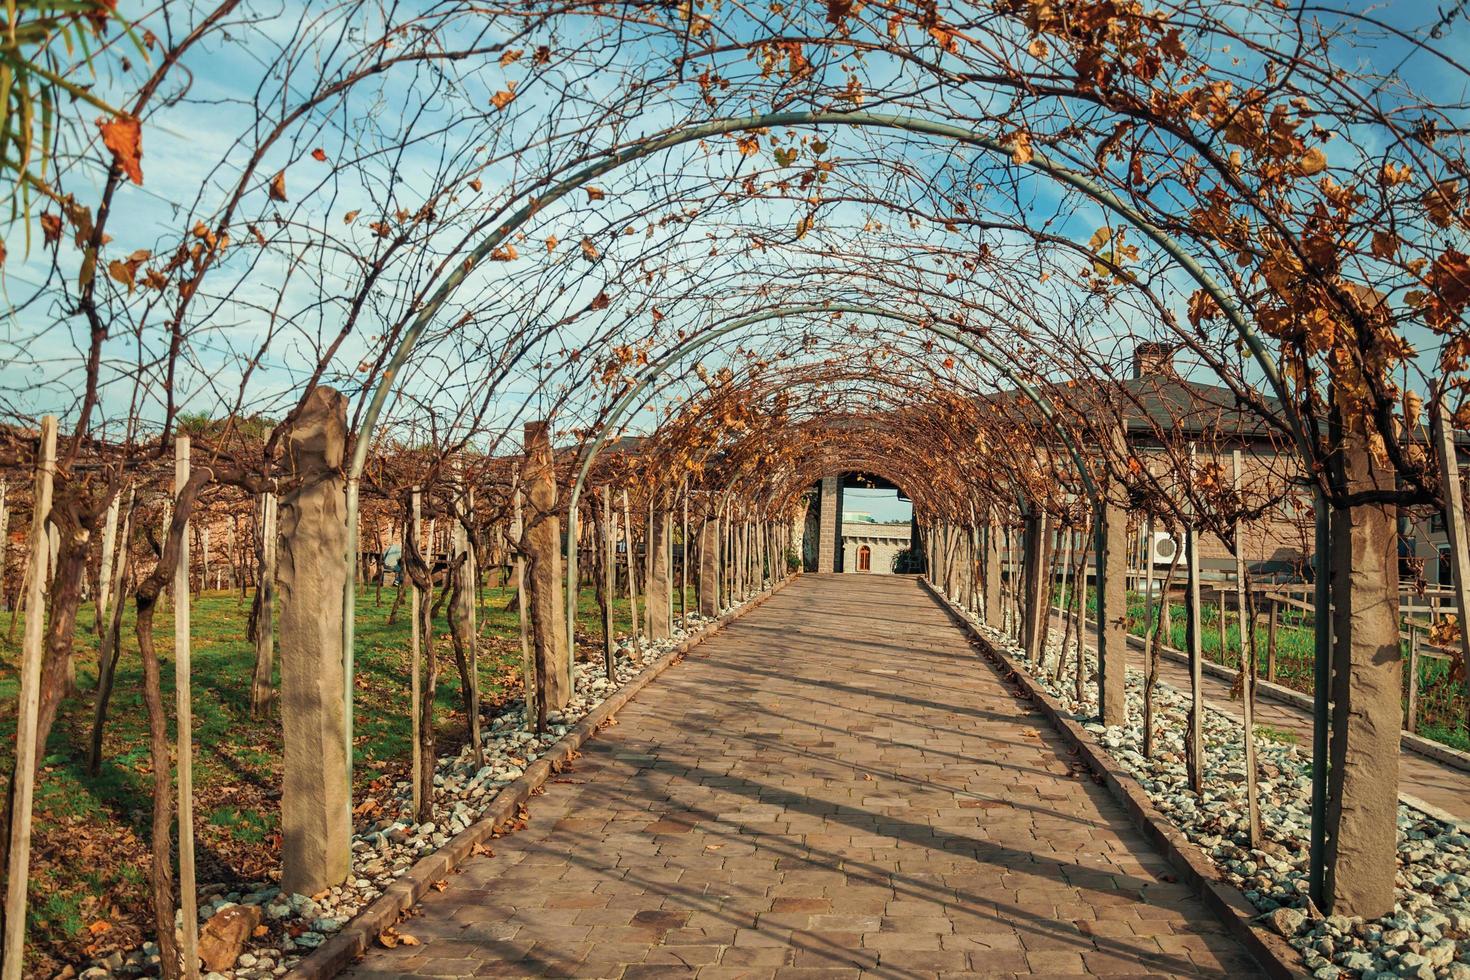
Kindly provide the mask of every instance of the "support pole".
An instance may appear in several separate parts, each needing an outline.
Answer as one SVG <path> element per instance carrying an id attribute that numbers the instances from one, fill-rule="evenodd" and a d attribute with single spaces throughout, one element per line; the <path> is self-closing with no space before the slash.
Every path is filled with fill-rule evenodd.
<path id="1" fill-rule="evenodd" d="M 1395 506 L 1378 503 L 1360 503 L 1332 511 L 1333 655 L 1333 718 L 1326 831 L 1326 912 L 1369 919 L 1393 913 L 1397 867 L 1397 817 L 1402 705 L 1402 657 L 1398 603 L 1398 537 Z M 1333 385 L 1333 452 L 1328 461 L 1339 485 L 1350 495 L 1393 491 L 1397 480 L 1391 468 L 1377 459 L 1371 447 L 1372 424 L 1348 392 L 1359 388 L 1353 365 L 1336 365 Z"/>
<path id="2" fill-rule="evenodd" d="M 179 895 L 182 924 L 181 950 L 184 976 L 191 979 L 198 976 L 198 922 L 193 818 L 191 653 L 190 634 L 190 550 L 189 525 L 186 521 L 182 529 L 178 561 L 175 568 L 172 595 L 173 600 L 176 704 Z M 180 434 L 175 441 L 174 499 L 176 513 L 179 499 L 190 477 L 190 438 Z"/>
<path id="3" fill-rule="evenodd" d="M 1445 506 L 1443 512 L 1451 560 L 1452 584 L 1459 625 L 1461 664 L 1470 669 L 1470 542 L 1470 536 L 1467 532 L 1460 469 L 1456 452 L 1453 426 L 1444 392 L 1437 390 L 1433 392 L 1432 438 L 1439 461 Z M 1470 697 L 1467 698 L 1466 730 L 1470 734 Z"/>
<path id="4" fill-rule="evenodd" d="M 4 980 L 21 980 L 23 972 L 27 895 L 36 766 L 39 704 L 45 618 L 44 583 L 48 576 L 46 523 L 50 516 L 56 459 L 57 420 L 49 414 L 42 419 L 34 481 L 32 520 L 29 536 L 29 565 L 33 571 L 25 589 L 25 626 L 22 643 L 20 695 L 18 705 L 16 759 L 5 909 L 5 941 L 1 974 Z"/>
<path id="5" fill-rule="evenodd" d="M 525 724 L 528 731 L 535 731 L 538 716 L 536 668 L 533 655 L 529 623 L 529 612 L 526 595 L 525 557 L 520 543 L 524 536 L 523 496 L 518 471 L 513 480 L 513 502 L 514 512 L 511 530 L 517 598 L 525 709 Z"/>
<path id="6" fill-rule="evenodd" d="M 1107 726 L 1124 725 L 1127 721 L 1125 676 L 1127 656 L 1127 607 L 1126 600 L 1127 550 L 1126 511 L 1110 491 L 1103 503 L 1097 535 L 1099 563 L 1097 633 L 1099 704 L 1102 724 Z"/>
<path id="7" fill-rule="evenodd" d="M 309 394 L 288 438 L 288 465 L 299 481 L 280 501 L 277 582 L 279 594 L 280 701 L 283 744 L 281 813 L 283 890 L 311 895 L 344 882 L 350 867 L 351 821 L 349 703 L 344 695 L 350 664 L 345 645 L 346 605 L 352 596 L 351 541 L 355 521 L 343 512 L 353 497 L 345 492 L 342 468 L 346 442 L 346 398 L 324 385 Z"/>
<path id="8" fill-rule="evenodd" d="M 622 492 L 626 542 L 626 559 L 627 583 L 630 607 L 631 633 L 634 651 L 638 660 L 642 660 L 642 641 L 639 627 L 638 594 L 633 528 L 631 521 L 631 510 L 628 492 L 625 488 Z"/>
<path id="9" fill-rule="evenodd" d="M 1203 739 L 1202 658 L 1200 575 L 1197 527 L 1192 515 L 1186 519 L 1185 551 L 1186 567 L 1186 641 L 1190 679 L 1190 694 L 1191 702 L 1185 746 L 1187 774 L 1191 790 L 1199 796 L 1203 793 L 1204 748 Z M 1195 447 L 1190 445 L 1189 480 L 1193 480 L 1195 472 Z"/>
<path id="10" fill-rule="evenodd" d="M 609 682 L 615 681 L 615 647 L 614 602 L 616 590 L 616 561 L 617 515 L 613 507 L 610 487 L 605 485 L 600 489 L 603 515 L 603 558 L 602 564 L 604 602 L 603 607 L 604 669 Z"/>
<path id="11" fill-rule="evenodd" d="M 1256 659 L 1252 617 L 1249 612 L 1246 564 L 1244 554 L 1244 523 L 1238 519 L 1234 526 L 1236 582 L 1240 644 L 1241 696 L 1247 795 L 1248 830 L 1251 847 L 1259 846 L 1261 839 L 1261 828 L 1254 726 L 1254 709 L 1256 678 Z M 1232 476 L 1238 500 L 1240 498 L 1242 475 L 1242 455 L 1240 449 L 1232 451 Z"/>
<path id="12" fill-rule="evenodd" d="M 688 626 L 687 596 L 689 580 L 690 540 L 689 509 L 689 488 L 686 480 L 682 497 L 681 560 L 681 570 L 679 604 L 680 628 L 687 630 Z"/>
<path id="13" fill-rule="evenodd" d="M 421 726 L 419 705 L 421 701 L 422 671 L 422 640 L 420 626 L 420 592 L 416 585 L 411 583 L 409 588 L 410 596 L 411 702 L 410 706 L 412 753 L 412 801 L 414 814 L 422 813 L 423 757 L 420 735 Z M 421 512 L 421 488 L 415 485 L 410 492 L 410 514 L 409 519 L 411 531 L 404 536 L 404 548 L 411 539 L 416 545 L 420 542 Z"/>
<path id="14" fill-rule="evenodd" d="M 102 536 L 93 629 L 99 636 L 106 628 L 107 613 L 111 602 L 112 571 L 121 500 L 121 491 L 110 502 L 106 514 Z M 0 552 L 5 551 L 8 545 L 4 516 L 0 518 Z M 4 510 L 4 484 L 0 481 L 0 511 Z"/>
<path id="15" fill-rule="evenodd" d="M 256 629 L 256 654 L 251 693 L 252 713 L 257 717 L 267 716 L 274 693 L 274 631 L 275 581 L 277 554 L 277 499 L 274 493 L 265 492 L 260 499 L 262 544 L 260 577 L 257 587 L 260 596 Z"/>

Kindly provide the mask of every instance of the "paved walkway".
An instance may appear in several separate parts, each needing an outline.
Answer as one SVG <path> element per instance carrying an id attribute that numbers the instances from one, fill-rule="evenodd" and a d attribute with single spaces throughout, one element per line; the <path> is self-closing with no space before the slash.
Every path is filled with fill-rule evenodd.
<path id="1" fill-rule="evenodd" d="M 586 744 L 577 765 L 532 799 L 530 826 L 493 844 L 496 854 L 473 859 L 400 928 L 423 945 L 373 950 L 350 975 L 359 979 L 407 976 L 766 977 L 1096 975 L 1251 976 L 1256 965 L 1169 870 L 1103 788 L 1078 772 L 1045 721 L 1013 696 L 912 578 L 807 575 L 672 668 L 619 713 L 617 724 Z"/>
<path id="2" fill-rule="evenodd" d="M 1470 773 L 1405 748 L 1400 755 L 1399 791 L 1439 808 L 1457 819 L 1470 821 Z M 1312 741 L 1312 716 L 1308 710 L 1258 694 L 1255 711 L 1255 724 L 1294 733 L 1303 751 L 1310 753 Z M 1232 683 L 1205 673 L 1203 677 L 1203 695 L 1210 705 L 1240 719 L 1241 703 L 1231 696 Z M 1167 657 L 1160 657 L 1160 681 L 1180 691 L 1188 692 L 1190 683 L 1187 665 Z M 1147 669 L 1141 646 L 1129 643 L 1129 666 L 1139 671 Z M 1096 628 L 1089 622 L 1087 630 L 1089 649 L 1096 651 Z M 1055 612 L 1051 619 L 1053 629 L 1060 635 L 1064 629 L 1064 621 Z"/>

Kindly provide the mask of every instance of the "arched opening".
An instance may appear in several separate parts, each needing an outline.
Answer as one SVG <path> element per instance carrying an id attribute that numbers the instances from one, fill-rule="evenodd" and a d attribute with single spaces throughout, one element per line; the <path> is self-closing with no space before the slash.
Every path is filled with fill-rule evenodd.
<path id="1" fill-rule="evenodd" d="M 804 569 L 810 573 L 840 573 L 907 574 L 919 571 L 912 559 L 918 552 L 913 504 L 903 489 L 886 477 L 862 471 L 849 471 L 824 477 L 807 491 L 807 508 L 802 527 L 802 552 Z"/>

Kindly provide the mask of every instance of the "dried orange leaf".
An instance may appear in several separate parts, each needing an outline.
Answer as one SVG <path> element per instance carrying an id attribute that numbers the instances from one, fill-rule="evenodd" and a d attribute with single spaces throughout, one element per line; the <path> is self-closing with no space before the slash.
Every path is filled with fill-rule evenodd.
<path id="1" fill-rule="evenodd" d="M 143 175 L 141 169 L 141 124 L 136 117 L 129 115 L 120 115 L 111 120 L 98 120 L 98 125 L 104 144 L 113 154 L 115 162 L 135 184 L 143 185 Z"/>

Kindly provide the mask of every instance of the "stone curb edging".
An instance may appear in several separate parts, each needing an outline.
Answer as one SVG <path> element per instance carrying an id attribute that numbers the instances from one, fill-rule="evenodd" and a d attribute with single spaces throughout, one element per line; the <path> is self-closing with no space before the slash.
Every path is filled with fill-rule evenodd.
<path id="1" fill-rule="evenodd" d="M 326 980 L 346 968 L 369 949 L 376 937 L 423 897 L 434 882 L 439 881 L 472 855 L 474 847 L 490 838 L 499 827 L 514 818 L 519 807 L 554 774 L 557 769 L 610 718 L 658 676 L 695 647 L 774 596 L 797 577 L 794 573 L 716 619 L 650 664 L 585 715 L 528 767 L 522 775 L 501 789 L 484 813 L 472 824 L 433 853 L 419 859 L 362 912 L 352 918 L 343 929 L 299 961 L 286 976 L 288 980 Z"/>
<path id="2" fill-rule="evenodd" d="M 1159 812 L 1135 778 L 1108 754 L 1085 728 L 1072 719 L 1058 701 L 1036 683 L 1028 671 L 995 646 L 928 581 L 920 579 L 928 593 L 976 643 L 983 655 L 1019 685 L 1032 703 L 1038 706 L 1056 729 L 1122 805 L 1137 828 L 1142 831 L 1235 938 L 1242 943 L 1268 975 L 1279 980 L 1295 980 L 1306 977 L 1299 952 L 1278 935 L 1255 921 L 1259 913 L 1234 886 L 1220 880 L 1213 862 L 1173 824 Z"/>
<path id="3" fill-rule="evenodd" d="M 1401 748 L 1462 771 L 1470 772 L 1470 752 L 1459 750 L 1405 730 L 1401 732 Z M 1313 701 L 1309 695 L 1263 679 L 1257 679 L 1256 686 L 1257 695 L 1309 712 L 1313 711 Z M 1218 679 L 1234 683 L 1236 672 L 1229 668 L 1205 659 L 1201 665 L 1204 672 Z M 1182 665 L 1188 665 L 1188 653 L 1161 643 L 1158 648 L 1164 657 Z M 1129 646 L 1141 650 L 1145 646 L 1142 638 L 1129 633 L 1127 640 Z M 1052 615 L 1061 615 L 1061 610 L 1055 605 L 1050 608 Z"/>

